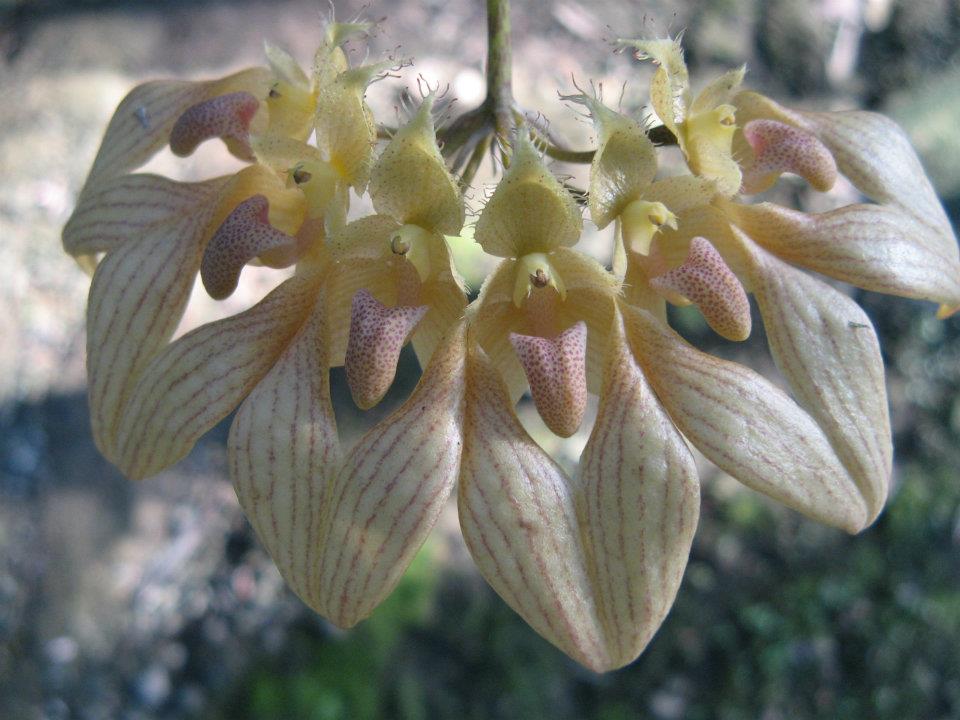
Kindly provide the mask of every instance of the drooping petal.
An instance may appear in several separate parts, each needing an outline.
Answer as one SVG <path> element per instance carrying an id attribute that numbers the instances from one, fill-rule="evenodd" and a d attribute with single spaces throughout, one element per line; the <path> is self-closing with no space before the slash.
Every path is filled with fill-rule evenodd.
<path id="1" fill-rule="evenodd" d="M 820 522 L 856 533 L 865 526 L 868 514 L 862 495 L 835 453 L 825 433 L 804 410 L 775 386 L 749 368 L 700 352 L 647 313 L 624 306 L 624 315 L 633 353 L 674 423 L 713 463 L 748 486 Z"/>
<path id="2" fill-rule="evenodd" d="M 468 362 L 464 441 L 458 501 L 461 528 L 468 547 L 482 574 L 496 591 L 536 631 L 584 666 L 600 672 L 611 667 L 594 597 L 575 506 L 573 485 L 557 464 L 527 435 L 512 409 L 507 392 L 496 371 L 479 349 L 472 352 Z"/>
<path id="3" fill-rule="evenodd" d="M 216 231 L 205 249 L 200 268 L 201 278 L 205 288 L 213 299 L 223 299 L 231 295 L 237 287 L 241 270 L 248 262 L 265 253 L 281 250 L 293 251 L 297 244 L 296 239 L 270 225 L 268 216 L 269 202 L 266 196 L 259 194 L 242 201 L 228 216 Z"/>
<path id="4" fill-rule="evenodd" d="M 344 365 L 348 384 L 355 403 L 362 409 L 369 409 L 379 402 L 393 383 L 400 352 L 413 330 L 428 310 L 427 306 L 410 307 L 406 306 L 388 307 L 379 302 L 370 292 L 364 289 L 360 291 L 353 297 L 349 336 Z"/>
<path id="5" fill-rule="evenodd" d="M 267 68 L 252 68 L 221 79 L 201 82 L 173 81 L 152 81 L 134 88 L 117 107 L 107 129 L 85 186 L 88 190 L 101 181 L 130 171 L 140 166 L 168 143 L 172 128 L 182 114 L 193 105 L 215 97 L 241 91 L 246 92 L 257 98 L 265 97 L 269 89 L 271 74 Z"/>
<path id="6" fill-rule="evenodd" d="M 813 188 L 821 192 L 829 190 L 837 179 L 837 166 L 832 154 L 812 133 L 778 121 L 758 119 L 745 123 L 743 133 L 753 152 L 753 157 L 743 170 L 742 192 L 749 194 L 762 192 L 772 187 L 781 173 L 788 172 L 798 175 L 808 181 Z"/>
<path id="7" fill-rule="evenodd" d="M 134 479 L 150 476 L 184 457 L 199 437 L 235 408 L 270 369 L 298 331 L 315 301 L 322 274 L 322 270 L 297 275 L 284 282 L 253 308 L 237 315 L 200 327 L 169 345 L 153 359 L 140 376 L 118 426 L 117 463 L 124 473 Z"/>
<path id="8" fill-rule="evenodd" d="M 726 264 L 720 254 L 709 241 L 702 237 L 694 237 L 691 241 L 687 258 L 682 265 L 650 280 L 651 286 L 667 294 L 669 300 L 671 294 L 677 294 L 696 305 L 712 329 L 726 339 L 741 341 L 749 337 L 751 326 L 751 316 L 749 302 L 742 284 Z"/>
<path id="9" fill-rule="evenodd" d="M 587 327 L 582 320 L 553 338 L 548 338 L 511 333 L 510 340 L 525 372 L 533 400 L 541 417 L 551 431 L 561 437 L 568 437 L 574 434 L 582 422 L 586 407 L 587 395 L 586 367 Z"/>
<path id="10" fill-rule="evenodd" d="M 308 319 L 272 368 L 242 403 L 232 425 L 228 442 L 230 473 L 242 508 L 288 584 L 310 607 L 320 607 L 318 596 L 320 565 L 319 560 L 325 529 L 323 524 L 329 481 L 341 461 L 336 423 L 330 398 L 323 291 Z"/>
<path id="11" fill-rule="evenodd" d="M 943 242 L 943 237 L 899 208 L 879 205 L 851 205 L 821 214 L 809 214 L 767 203 L 752 205 L 727 205 L 728 215 L 745 233 L 762 246 L 785 260 L 868 290 L 951 305 L 960 304 L 960 262 L 955 247 Z"/>
<path id="12" fill-rule="evenodd" d="M 892 466 L 892 449 L 882 357 L 872 324 L 861 308 L 848 297 L 819 280 L 784 263 L 741 236 L 754 261 L 754 293 L 760 308 L 770 348 L 778 367 L 789 382 L 798 401 L 825 431 L 841 461 L 858 486 L 866 502 L 868 524 L 873 521 L 882 509 L 887 496 Z"/>
<path id="13" fill-rule="evenodd" d="M 248 140 L 250 124 L 260 105 L 260 100 L 249 92 L 239 91 L 203 100 L 189 107 L 177 120 L 171 130 L 169 141 L 172 152 L 176 155 L 183 157 L 190 155 L 202 141 L 218 137 L 224 140 L 233 153 L 245 161 L 255 159 Z"/>
<path id="14" fill-rule="evenodd" d="M 148 174 L 128 174 L 105 180 L 90 191 L 83 194 L 62 232 L 63 247 L 69 254 L 76 256 L 107 252 L 132 239 L 139 237 L 151 226 L 166 221 L 178 221 L 214 197 L 226 179 L 211 180 L 200 183 L 181 183 L 160 176 Z M 196 225 L 196 219 L 192 217 L 191 222 Z"/>
<path id="15" fill-rule="evenodd" d="M 501 257 L 519 257 L 533 253 L 546 253 L 559 247 L 573 245 L 579 238 L 582 225 L 580 210 L 572 196 L 545 166 L 542 159 L 526 133 L 521 131 L 516 137 L 510 165 L 482 212 L 476 226 L 475 237 L 487 253 Z"/>
<path id="16" fill-rule="evenodd" d="M 101 223 L 94 209 L 77 219 L 80 224 L 65 232 L 65 242 L 76 242 L 75 249 L 86 251 L 113 246 L 99 266 L 92 280 L 87 309 L 87 357 L 88 389 L 93 436 L 101 452 L 113 462 L 119 463 L 116 446 L 119 418 L 140 372 L 168 341 L 182 316 L 201 258 L 203 237 L 216 198 L 229 183 L 226 177 L 183 186 L 146 179 L 143 184 L 156 204 L 143 211 L 127 208 L 131 218 L 130 236 L 123 238 L 122 196 L 110 194 L 111 202 L 103 207 L 104 218 Z"/>
<path id="17" fill-rule="evenodd" d="M 460 232 L 464 218 L 464 204 L 458 184 L 447 168 L 437 146 L 435 125 L 432 116 L 435 94 L 431 93 L 423 100 L 412 119 L 397 131 L 380 155 L 371 172 L 369 191 L 375 210 L 379 213 L 389 215 L 405 224 L 413 224 L 441 234 L 455 235 Z"/>
<path id="18" fill-rule="evenodd" d="M 319 583 L 313 590 L 318 603 L 313 606 L 340 627 L 349 627 L 368 616 L 394 587 L 433 527 L 455 483 L 461 458 L 464 384 L 464 326 L 453 327 L 433 357 L 414 392 L 399 410 L 373 429 L 354 447 L 330 486 L 327 531 L 319 556 Z"/>
<path id="19" fill-rule="evenodd" d="M 628 664 L 642 652 L 670 609 L 683 575 L 699 515 L 699 486 L 694 459 L 641 372 L 627 346 L 619 317 L 615 322 L 598 414 L 591 436 L 581 456 L 577 503 L 586 553 L 592 559 L 591 574 L 607 642 L 609 670 Z"/>

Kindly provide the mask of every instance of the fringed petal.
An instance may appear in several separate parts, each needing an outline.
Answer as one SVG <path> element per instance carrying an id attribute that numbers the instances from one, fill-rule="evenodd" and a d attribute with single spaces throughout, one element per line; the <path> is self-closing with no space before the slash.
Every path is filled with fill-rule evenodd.
<path id="1" fill-rule="evenodd" d="M 892 466 L 892 446 L 882 359 L 878 341 L 871 322 L 861 308 L 848 297 L 813 277 L 784 263 L 741 236 L 754 260 L 754 291 L 763 319 L 770 348 L 778 367 L 789 382 L 798 401 L 826 432 L 839 458 L 857 484 L 866 502 L 868 524 L 873 521 L 882 509 L 888 493 Z"/>
<path id="2" fill-rule="evenodd" d="M 482 574 L 504 600 L 536 631 L 577 661 L 598 672 L 612 667 L 594 597 L 576 510 L 573 485 L 556 463 L 527 435 L 513 411 L 507 392 L 498 374 L 479 349 L 475 349 L 468 360 L 464 442 L 458 506 L 464 539 Z"/>
<path id="3" fill-rule="evenodd" d="M 510 165 L 493 194 L 484 207 L 476 226 L 475 237 L 487 253 L 501 257 L 519 257 L 533 253 L 546 253 L 559 247 L 574 245 L 579 238 L 582 226 L 580 210 L 573 197 L 545 166 L 542 159 L 525 132 L 521 132 L 516 136 Z"/>
<path id="4" fill-rule="evenodd" d="M 150 476 L 178 461 L 188 453 L 198 438 L 236 407 L 270 369 L 298 331 L 315 301 L 323 269 L 309 274 L 297 275 L 284 282 L 253 308 L 232 317 L 200 327 L 169 345 L 144 369 L 130 395 L 130 400 L 118 425 L 117 462 L 122 472 L 135 479 Z"/>
<path id="5" fill-rule="evenodd" d="M 607 643 L 609 670 L 626 665 L 641 653 L 666 616 L 674 600 L 685 569 L 699 514 L 699 485 L 693 457 L 648 384 L 627 346 L 620 318 L 615 320 L 597 418 L 581 459 L 577 504 L 586 552 L 591 559 L 591 575 Z"/>
<path id="6" fill-rule="evenodd" d="M 647 313 L 624 306 L 625 320 L 633 352 L 658 396 L 675 424 L 713 463 L 748 486 L 816 520 L 854 533 L 866 526 L 868 511 L 859 489 L 841 463 L 823 430 L 788 396 L 749 368 L 701 353 Z"/>
<path id="7" fill-rule="evenodd" d="M 331 486 L 326 536 L 320 554 L 318 583 L 311 590 L 312 605 L 340 627 L 349 627 L 368 616 L 395 586 L 433 527 L 456 481 L 461 458 L 464 384 L 464 325 L 452 328 L 425 371 L 415 391 L 399 410 L 372 430 L 353 448 Z"/>
<path id="8" fill-rule="evenodd" d="M 404 224 L 415 224 L 433 232 L 450 235 L 459 234 L 464 220 L 464 205 L 459 186 L 447 168 L 438 148 L 432 112 L 435 94 L 431 93 L 423 101 L 412 119 L 400 128 L 381 153 L 371 173 L 369 191 L 374 207 L 378 213 L 390 215 Z"/>

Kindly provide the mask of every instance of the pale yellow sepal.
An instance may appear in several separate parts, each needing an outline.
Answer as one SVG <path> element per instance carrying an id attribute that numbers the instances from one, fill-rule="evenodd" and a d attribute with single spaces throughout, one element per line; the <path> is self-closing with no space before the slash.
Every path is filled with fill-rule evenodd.
<path id="1" fill-rule="evenodd" d="M 168 202 L 163 213 L 157 205 L 141 207 L 142 226 L 134 226 L 129 238 L 118 232 L 117 244 L 110 248 L 94 273 L 87 305 L 87 382 L 93 438 L 101 452 L 115 464 L 120 464 L 117 442 L 121 418 L 135 384 L 146 367 L 169 341 L 188 301 L 204 248 L 204 236 L 218 196 L 228 183 L 227 177 L 177 187 L 178 195 L 152 195 L 154 203 Z M 98 229 L 107 230 L 115 224 L 101 216 L 90 225 L 92 246 Z M 113 208 L 108 204 L 99 206 L 108 218 L 116 218 L 122 228 L 122 214 L 113 216 Z M 152 181 L 146 187 L 156 187 Z M 148 180 L 154 176 L 140 176 Z"/>
<path id="2" fill-rule="evenodd" d="M 464 204 L 458 184 L 447 168 L 436 143 L 436 131 L 432 115 L 435 97 L 433 92 L 424 98 L 412 119 L 399 129 L 384 149 L 371 171 L 369 191 L 374 208 L 378 213 L 390 215 L 402 223 L 419 225 L 438 233 L 454 235 L 460 232 L 464 218 Z"/>
<path id="3" fill-rule="evenodd" d="M 318 550 L 316 568 L 311 570 L 317 583 L 308 585 L 307 602 L 339 627 L 349 627 L 368 616 L 393 589 L 433 527 L 456 481 L 461 458 L 464 390 L 465 323 L 451 327 L 424 372 L 416 389 L 402 407 L 360 439 L 330 480 L 323 535 Z"/>
<path id="4" fill-rule="evenodd" d="M 476 226 L 475 237 L 487 253 L 501 257 L 519 257 L 532 253 L 545 253 L 562 246 L 571 246 L 579 239 L 582 223 L 580 211 L 573 197 L 545 166 L 539 153 L 533 145 L 526 131 L 520 131 L 515 138 L 513 152 L 509 167 L 482 212 Z"/>

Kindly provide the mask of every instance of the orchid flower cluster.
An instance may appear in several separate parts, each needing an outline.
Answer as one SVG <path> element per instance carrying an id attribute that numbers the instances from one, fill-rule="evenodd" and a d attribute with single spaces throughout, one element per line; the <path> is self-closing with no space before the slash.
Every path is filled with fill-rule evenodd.
<path id="1" fill-rule="evenodd" d="M 343 628 L 363 620 L 392 591 L 456 488 L 462 535 L 483 576 L 535 630 L 582 665 L 599 672 L 621 667 L 639 656 L 667 614 L 680 584 L 699 517 L 699 480 L 691 444 L 728 475 L 813 519 L 855 534 L 875 520 L 888 497 L 892 451 L 882 360 L 871 321 L 848 296 L 806 269 L 869 290 L 935 301 L 944 317 L 960 307 L 960 262 L 954 233 L 905 135 L 893 122 L 877 114 L 795 112 L 742 87 L 744 69 L 726 73 L 693 95 L 678 39 L 628 41 L 639 57 L 657 64 L 649 94 L 653 113 L 682 151 L 689 173 L 660 178 L 649 123 L 615 111 L 590 92 L 566 97 L 590 117 L 596 134 L 586 205 L 595 226 L 615 229 L 612 270 L 576 249 L 583 223 L 581 205 L 545 162 L 530 127 L 500 138 L 505 170 L 474 224 L 476 243 L 501 261 L 471 303 L 452 259 L 448 238 L 463 232 L 464 190 L 437 147 L 436 92 L 426 92 L 406 123 L 382 141 L 364 93 L 391 62 L 351 66 L 342 45 L 367 26 L 347 23 L 329 25 L 309 75 L 286 53 L 268 46 L 267 65 L 208 82 L 154 81 L 135 88 L 117 108 L 63 237 L 65 250 L 94 270 L 87 313 L 89 400 L 94 437 L 101 452 L 131 478 L 147 478 L 183 459 L 200 436 L 236 409 L 228 441 L 230 471 L 241 506 L 290 587 L 314 610 Z M 694 305 L 717 335 L 739 342 L 752 333 L 750 294 L 759 308 L 773 358 L 791 393 L 747 367 L 700 352 L 670 328 L 666 305 Z M 405 404 L 349 448 L 341 444 L 331 403 L 330 369 L 342 365 L 356 406 L 377 406 L 394 380 L 400 350 L 409 340 L 424 371 Z M 293 269 L 264 299 L 245 311 L 172 339 L 197 275 L 212 298 L 228 297 L 248 263 Z M 247 165 L 232 175 L 186 184 L 134 171 L 165 146 L 181 157 L 213 137 Z M 871 200 L 814 215 L 752 199 L 787 172 L 821 192 L 843 175 Z M 598 396 L 597 418 L 575 473 L 569 474 L 523 429 L 514 406 L 527 391 L 550 432 L 568 438 L 583 425 L 589 394 Z M 350 197 L 368 194 L 374 214 L 351 219 Z"/>

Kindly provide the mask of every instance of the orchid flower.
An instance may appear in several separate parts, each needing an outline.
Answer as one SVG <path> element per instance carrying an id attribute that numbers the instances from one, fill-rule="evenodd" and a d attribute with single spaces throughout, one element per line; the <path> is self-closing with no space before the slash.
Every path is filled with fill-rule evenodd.
<path id="1" fill-rule="evenodd" d="M 728 72 L 694 97 L 678 40 L 630 41 L 640 55 L 659 64 L 651 86 L 652 109 L 683 151 L 690 173 L 661 179 L 647 128 L 582 92 L 566 99 L 585 108 L 597 129 L 587 205 L 596 226 L 616 228 L 612 271 L 576 249 L 583 225 L 577 201 L 546 165 L 527 127 L 503 139 L 504 173 L 476 220 L 475 240 L 500 262 L 469 305 L 446 239 L 462 232 L 465 200 L 438 147 L 433 90 L 380 150 L 365 88 L 393 62 L 351 67 L 340 45 L 369 27 L 348 22 L 329 26 L 309 76 L 284 52 L 268 47 L 268 65 L 209 82 L 154 82 L 135 88 L 117 109 L 63 236 L 65 249 L 94 271 L 88 306 L 88 382 L 94 438 L 102 453 L 132 479 L 152 476 L 184 457 L 203 433 L 236 409 L 228 441 L 230 472 L 243 510 L 289 585 L 309 606 L 343 628 L 366 618 L 395 586 L 455 489 L 465 543 L 489 583 L 535 630 L 581 664 L 599 672 L 624 666 L 643 651 L 669 611 L 682 579 L 699 515 L 699 481 L 690 443 L 734 479 L 818 521 L 856 534 L 878 517 L 888 496 L 892 453 L 882 362 L 873 325 L 854 301 L 804 268 L 869 289 L 936 301 L 943 317 L 960 307 L 960 265 L 955 237 L 911 147 L 895 124 L 872 113 L 825 114 L 791 111 L 741 88 L 744 69 Z M 714 331 L 729 341 L 744 341 L 752 331 L 750 295 L 756 300 L 773 356 L 792 394 L 745 366 L 708 355 L 687 343 L 669 326 L 666 304 L 694 304 Z M 394 381 L 400 350 L 411 341 L 424 372 L 406 403 L 347 448 L 340 439 L 330 399 L 330 368 L 343 366 L 354 403 L 364 411 L 379 403 Z M 251 262 L 292 272 L 256 306 L 172 339 L 197 274 L 213 299 L 228 298 Z M 134 171 L 165 145 L 183 156 L 214 137 L 248 165 L 232 176 L 185 184 Z M 841 172 L 873 201 L 814 215 L 742 198 L 766 190 L 786 171 L 801 175 L 817 190 L 827 190 Z M 527 391 L 549 432 L 567 438 L 582 427 L 590 394 L 598 397 L 598 414 L 577 468 L 568 474 L 522 427 L 514 406 Z M 349 193 L 369 195 L 375 214 L 351 220 Z"/>

